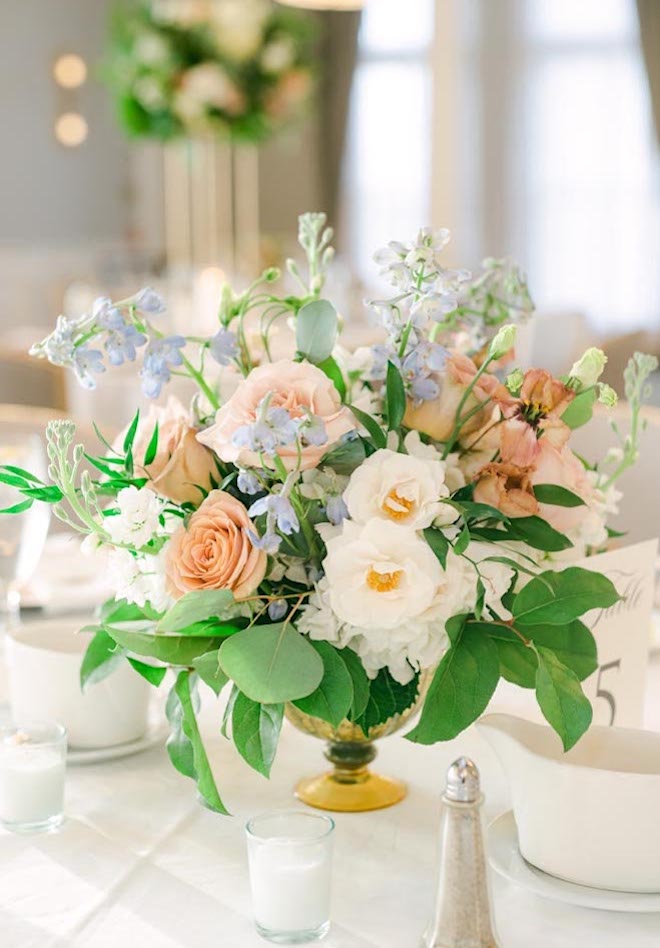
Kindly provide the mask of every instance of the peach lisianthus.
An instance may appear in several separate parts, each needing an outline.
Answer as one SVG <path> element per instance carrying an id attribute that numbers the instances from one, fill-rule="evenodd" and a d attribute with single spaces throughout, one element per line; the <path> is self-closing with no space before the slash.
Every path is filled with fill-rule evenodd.
<path id="1" fill-rule="evenodd" d="M 269 407 L 273 409 L 284 408 L 294 420 L 304 418 L 311 413 L 323 423 L 328 440 L 322 444 L 303 444 L 299 450 L 295 443 L 278 446 L 277 453 L 288 471 L 295 470 L 299 463 L 301 471 L 316 467 L 324 455 L 345 434 L 355 429 L 356 425 L 349 410 L 341 404 L 340 396 L 330 379 L 317 367 L 309 363 L 282 360 L 257 367 L 243 380 L 227 403 L 220 408 L 216 415 L 215 424 L 198 435 L 198 440 L 212 449 L 220 459 L 245 467 L 261 467 L 262 461 L 258 453 L 246 447 L 236 444 L 234 437 L 239 429 L 256 421 L 260 406 L 265 398 L 269 398 Z"/>
<path id="2" fill-rule="evenodd" d="M 532 485 L 543 484 L 551 484 L 566 488 L 583 499 L 586 503 L 580 506 L 568 507 L 545 504 L 539 504 L 539 515 L 559 531 L 563 533 L 577 529 L 590 514 L 589 504 L 594 494 L 594 487 L 583 465 L 567 445 L 558 448 L 549 441 L 543 438 L 539 442 L 539 452 L 531 478 Z"/>
<path id="3" fill-rule="evenodd" d="M 445 441 L 450 437 L 456 422 L 456 413 L 468 387 L 473 383 L 478 370 L 476 364 L 467 356 L 455 352 L 446 362 L 444 377 L 440 380 L 441 390 L 437 398 L 425 401 L 420 404 L 409 402 L 403 421 L 404 426 L 423 432 L 437 441 Z M 462 415 L 466 415 L 481 405 L 485 406 L 493 399 L 509 401 L 508 393 L 496 377 L 485 372 L 476 381 L 462 408 Z M 461 432 L 464 436 L 480 428 L 484 422 L 484 412 L 477 410 L 462 427 Z"/>
<path id="4" fill-rule="evenodd" d="M 534 469 L 527 467 L 518 467 L 510 462 L 488 463 L 481 471 L 474 492 L 474 500 L 496 508 L 510 518 L 538 515 L 540 507 L 533 493 L 532 473 Z"/>
<path id="5" fill-rule="evenodd" d="M 167 549 L 165 565 L 168 591 L 174 598 L 179 598 L 187 592 L 206 589 L 230 589 L 237 599 L 245 598 L 256 589 L 264 577 L 267 561 L 265 552 L 256 548 L 249 535 L 255 530 L 246 509 L 236 498 L 221 490 L 213 490 L 191 517 L 187 525 L 182 525 L 174 534 Z"/>
<path id="6" fill-rule="evenodd" d="M 191 423 L 189 414 L 178 399 L 170 397 L 165 406 L 152 406 L 146 416 L 139 423 L 132 450 L 137 465 L 141 466 L 156 426 L 158 424 L 158 440 L 156 453 L 150 464 L 143 468 L 149 479 L 147 486 L 160 495 L 177 503 L 198 503 L 203 499 L 204 493 L 210 489 L 218 473 L 216 461 L 212 453 L 197 440 L 198 430 Z M 116 448 L 120 449 L 125 432 L 117 438 Z"/>

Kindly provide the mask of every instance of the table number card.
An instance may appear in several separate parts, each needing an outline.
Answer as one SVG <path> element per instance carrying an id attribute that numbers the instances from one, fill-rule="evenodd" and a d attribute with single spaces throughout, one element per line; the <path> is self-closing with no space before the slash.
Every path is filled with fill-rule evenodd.
<path id="1" fill-rule="evenodd" d="M 657 541 L 653 540 L 607 552 L 584 560 L 578 565 L 604 574 L 614 583 L 623 600 L 607 610 L 595 610 L 582 618 L 591 629 L 597 642 L 599 667 L 582 685 L 594 708 L 593 724 L 643 728 L 643 722 L 654 594 Z"/>

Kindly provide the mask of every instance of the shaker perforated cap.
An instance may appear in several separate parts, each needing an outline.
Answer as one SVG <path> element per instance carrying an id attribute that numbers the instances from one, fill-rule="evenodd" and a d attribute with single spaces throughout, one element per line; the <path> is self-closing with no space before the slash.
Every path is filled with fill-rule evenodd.
<path id="1" fill-rule="evenodd" d="M 452 763 L 447 772 L 445 795 L 449 800 L 469 803 L 478 801 L 480 795 L 480 779 L 478 769 L 474 762 L 465 757 L 460 757 Z"/>

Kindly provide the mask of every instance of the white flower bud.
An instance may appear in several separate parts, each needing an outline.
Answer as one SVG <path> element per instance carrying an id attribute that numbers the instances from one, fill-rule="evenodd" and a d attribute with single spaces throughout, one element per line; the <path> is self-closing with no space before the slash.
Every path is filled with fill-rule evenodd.
<path id="1" fill-rule="evenodd" d="M 496 360 L 501 358 L 509 352 L 515 344 L 517 332 L 517 326 L 510 324 L 501 327 L 493 339 L 490 345 L 488 355 L 489 360 Z"/>
<path id="2" fill-rule="evenodd" d="M 607 358 L 602 350 L 591 346 L 572 367 L 569 373 L 569 378 L 580 383 L 582 388 L 589 388 L 596 384 L 602 373 L 607 362 Z"/>

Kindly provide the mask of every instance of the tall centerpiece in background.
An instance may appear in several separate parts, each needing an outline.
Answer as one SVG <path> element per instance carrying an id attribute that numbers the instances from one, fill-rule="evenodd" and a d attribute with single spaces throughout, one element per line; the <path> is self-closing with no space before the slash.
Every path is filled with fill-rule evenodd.
<path id="1" fill-rule="evenodd" d="M 605 574 L 575 563 L 607 545 L 607 518 L 617 507 L 616 479 L 637 459 L 642 392 L 658 360 L 637 353 L 626 370 L 625 390 L 631 413 L 630 435 L 613 428 L 613 452 L 583 460 L 570 449 L 573 430 L 589 423 L 595 403 L 614 404 L 615 391 L 598 381 L 606 358 L 593 348 L 558 379 L 540 367 L 524 372 L 514 366 L 516 325 L 533 309 L 522 274 L 508 261 L 488 261 L 480 276 L 443 267 L 442 252 L 450 234 L 422 229 L 412 242 L 392 242 L 375 256 L 393 294 L 371 304 L 382 322 L 382 343 L 350 354 L 340 346 L 337 309 L 323 295 L 332 234 L 322 214 L 303 215 L 299 234 L 308 269 L 287 261 L 295 289 L 276 293 L 279 272 L 270 268 L 240 293 L 224 288 L 215 333 L 205 337 L 166 334 L 162 327 L 163 301 L 149 288 L 118 302 L 99 298 L 90 312 L 73 320 L 60 317 L 55 329 L 32 353 L 73 369 L 82 385 L 91 389 L 108 367 L 140 359 L 144 395 L 157 399 L 174 375 L 185 374 L 199 387 L 190 409 L 173 400 L 133 419 L 116 443 L 105 442 L 97 456 L 85 452 L 68 420 L 48 425 L 48 482 L 15 464 L 0 467 L 0 478 L 25 498 L 4 513 L 19 513 L 38 500 L 53 504 L 55 515 L 85 536 L 87 549 L 105 548 L 114 576 L 116 596 L 101 608 L 81 671 L 83 682 L 101 678 L 126 657 L 136 672 L 158 687 L 171 668 L 174 680 L 166 708 L 173 732 L 168 747 L 173 766 L 195 780 L 208 807 L 226 813 L 197 723 L 198 690 L 228 691 L 223 728 L 249 766 L 268 776 L 285 713 L 297 727 L 327 739 L 334 772 L 301 783 L 297 792 L 304 801 L 332 809 L 357 810 L 392 805 L 406 792 L 400 782 L 370 773 L 374 741 L 421 713 L 407 739 L 425 745 L 453 738 L 484 712 L 501 677 L 535 692 L 541 711 L 569 750 L 590 726 L 593 709 L 580 684 L 597 668 L 596 643 L 582 617 L 620 602 L 619 592 Z M 274 362 L 270 354 L 273 325 L 284 318 L 295 328 L 295 350 Z M 245 327 L 248 315 L 258 318 L 259 352 Z"/>
<path id="2" fill-rule="evenodd" d="M 136 0 L 119 4 L 114 12 L 106 72 L 107 82 L 113 92 L 121 125 L 130 136 L 155 138 L 164 142 L 165 216 L 168 264 L 198 268 L 221 265 L 232 273 L 241 268 L 254 270 L 258 261 L 258 145 L 275 132 L 301 117 L 311 98 L 314 82 L 312 64 L 313 24 L 306 15 L 274 5 L 268 0 Z"/>

